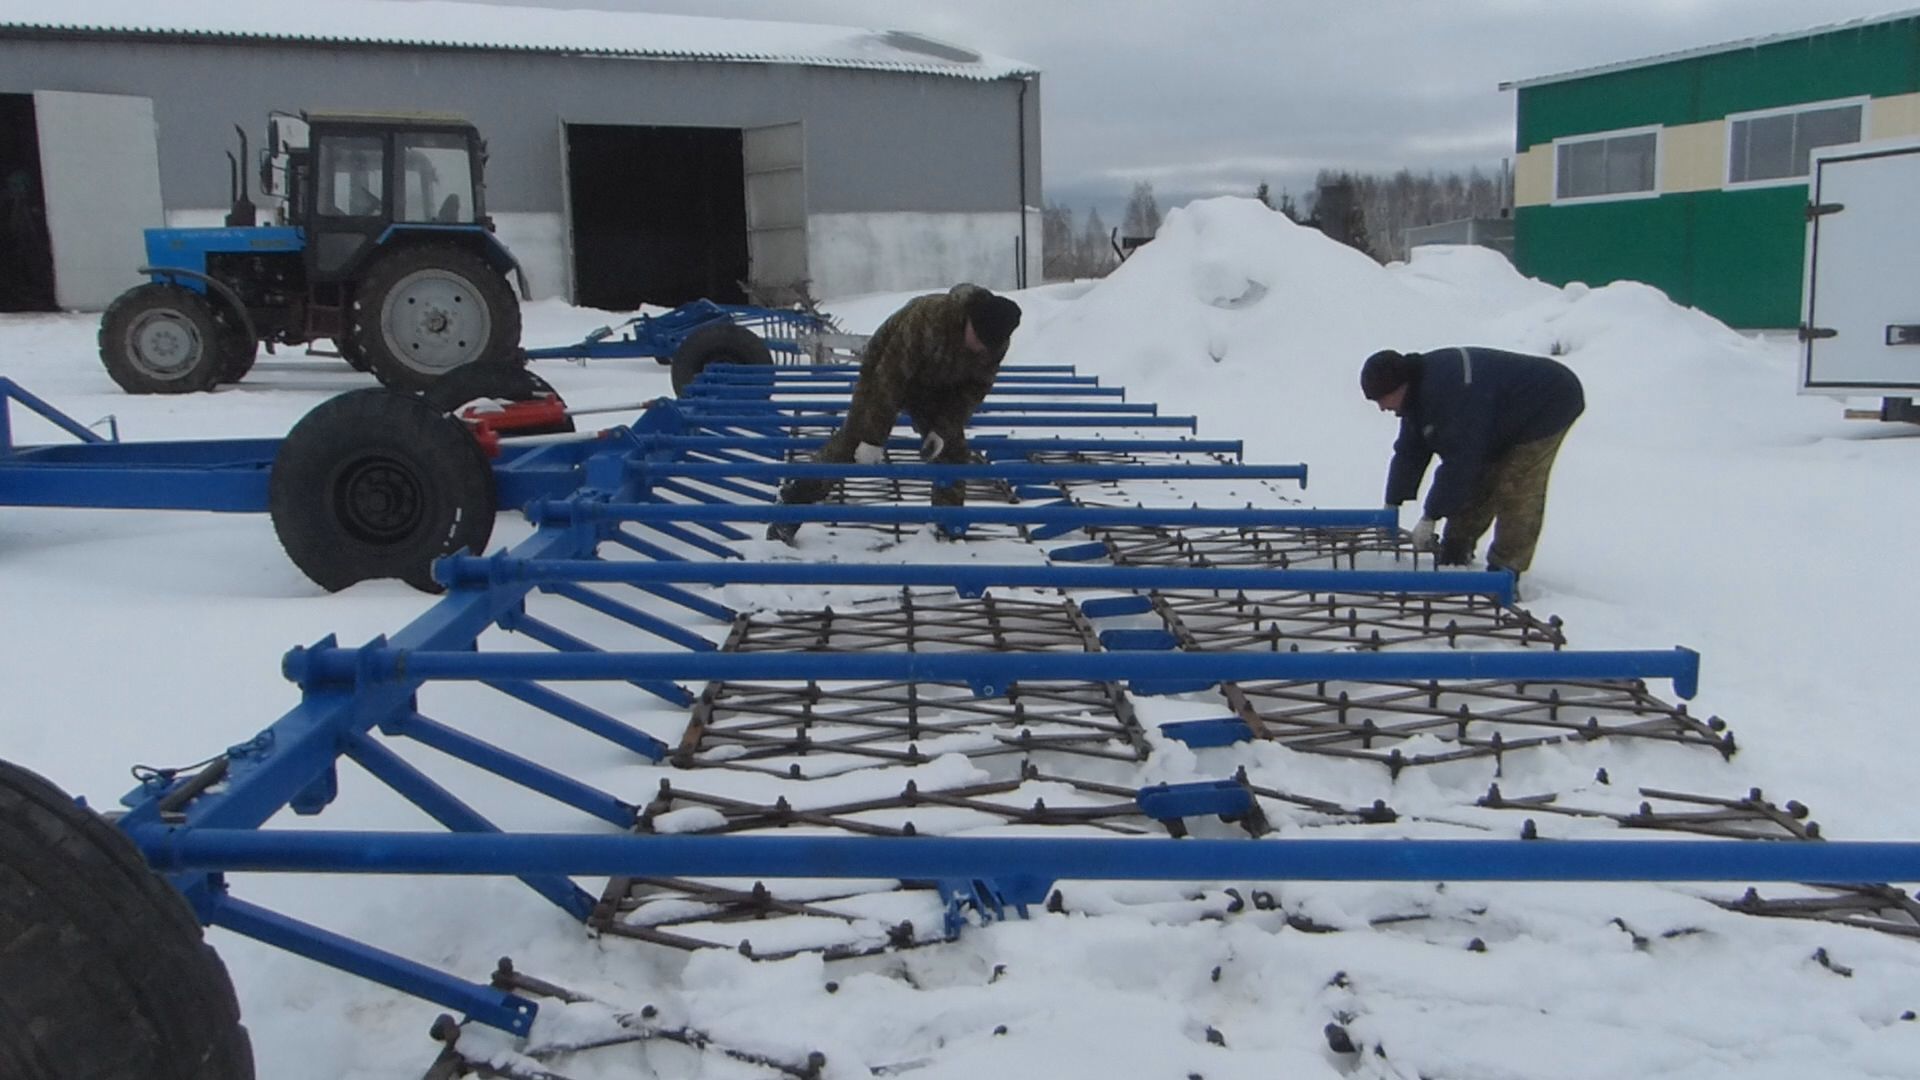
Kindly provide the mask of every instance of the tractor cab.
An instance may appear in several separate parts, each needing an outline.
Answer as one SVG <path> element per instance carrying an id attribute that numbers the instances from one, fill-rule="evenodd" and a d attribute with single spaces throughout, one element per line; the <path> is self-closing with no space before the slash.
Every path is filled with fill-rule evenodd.
<path id="1" fill-rule="evenodd" d="M 482 178 L 486 147 L 472 123 L 449 114 L 309 112 L 298 115 L 276 114 L 269 120 L 269 149 L 260 169 L 263 194 L 281 196 L 280 221 L 305 230 L 308 280 L 315 285 L 349 281 L 395 227 L 493 228 L 484 211 Z"/>

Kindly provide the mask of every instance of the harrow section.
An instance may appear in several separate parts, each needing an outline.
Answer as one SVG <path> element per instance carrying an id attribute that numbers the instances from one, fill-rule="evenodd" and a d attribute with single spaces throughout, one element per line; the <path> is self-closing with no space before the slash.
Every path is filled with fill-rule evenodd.
<path id="1" fill-rule="evenodd" d="M 303 703 L 195 773 L 156 773 L 128 797 L 121 826 L 190 897 L 199 917 L 460 1011 L 476 1022 L 527 1036 L 542 1001 L 582 999 L 513 970 L 471 982 L 239 898 L 249 871 L 513 875 L 595 933 L 659 948 L 852 957 L 950 939 L 972 923 L 1079 907 L 1062 882 L 1148 880 L 1236 884 L 1205 894 L 1231 914 L 1257 883 L 1296 880 L 1613 880 L 1856 884 L 1920 878 L 1920 845 L 1824 842 L 1799 805 L 1615 786 L 1603 772 L 1576 793 L 1501 794 L 1578 767 L 1578 748 L 1606 742 L 1709 770 L 1736 751 L 1727 726 L 1659 696 L 1693 697 L 1699 658 L 1689 650 L 1581 651 L 1561 624 L 1516 607 L 1508 574 L 1438 569 L 1407 547 L 1390 511 L 1302 507 L 1305 465 L 1245 463 L 1239 444 L 1156 431 L 1196 426 L 1062 367 L 1008 368 L 973 423 L 971 466 L 919 465 L 912 437 L 892 439 L 886 465 L 821 465 L 807 459 L 843 412 L 854 368 L 710 365 L 679 399 L 652 404 L 631 426 L 502 456 L 501 503 L 524 506 L 536 532 L 511 550 L 438 563 L 447 596 L 392 637 L 346 648 L 330 638 L 286 656 Z M 318 815 L 336 798 L 344 759 L 437 821 L 442 832 L 287 829 L 279 814 Z M 1795 900 L 1728 899 L 1734 910 L 1911 927 L 1912 903 L 1881 885 L 1820 906 Z M 622 1013 L 608 1039 L 717 1043 L 657 1018 Z M 1417 766 L 1478 790 L 1447 810 L 1395 783 Z M 1265 506 L 1169 506 L 1181 492 L 1221 483 L 1266 493 Z M 840 481 L 837 499 L 809 507 L 777 504 L 777 483 L 795 475 Z M 1415 837 L 1405 826 L 1465 823 L 1479 839 Z M 758 1063 L 794 1075 L 816 1075 L 822 1063 L 803 1053 Z M 927 506 L 934 485 L 965 483 L 969 506 Z M 773 522 L 805 523 L 794 549 L 757 537 Z M 443 1062 L 476 1068 L 449 1027 Z"/>

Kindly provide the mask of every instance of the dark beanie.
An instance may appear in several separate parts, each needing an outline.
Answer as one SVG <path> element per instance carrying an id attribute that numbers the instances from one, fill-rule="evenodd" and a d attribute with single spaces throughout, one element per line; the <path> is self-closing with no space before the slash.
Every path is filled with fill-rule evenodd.
<path id="1" fill-rule="evenodd" d="M 997 349 L 1005 345 L 1020 322 L 1022 313 L 1019 305 L 1010 299 L 983 290 L 969 299 L 966 309 L 968 318 L 975 334 L 983 345 L 990 349 Z"/>
<path id="2" fill-rule="evenodd" d="M 1416 379 L 1418 369 L 1417 354 L 1403 354 L 1393 350 L 1383 350 L 1370 355 L 1363 365 L 1360 378 L 1362 392 L 1368 400 L 1377 400 Z"/>

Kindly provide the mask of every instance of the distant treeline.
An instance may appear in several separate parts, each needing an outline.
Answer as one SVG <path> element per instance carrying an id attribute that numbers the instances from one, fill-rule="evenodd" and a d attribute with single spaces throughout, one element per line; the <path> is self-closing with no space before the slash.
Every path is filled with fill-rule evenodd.
<path id="1" fill-rule="evenodd" d="M 1263 180 L 1251 194 L 1253 198 L 1302 225 L 1310 226 L 1383 262 L 1407 258 L 1405 235 L 1407 228 L 1468 218 L 1495 218 L 1509 212 L 1511 197 L 1509 180 L 1504 170 L 1488 171 L 1475 166 L 1464 172 L 1368 174 L 1342 170 L 1321 170 L 1312 190 L 1296 198 L 1284 189 L 1276 198 Z M 1044 277 L 1050 281 L 1103 276 L 1121 261 L 1115 247 L 1149 240 L 1158 230 L 1161 213 L 1150 181 L 1136 183 L 1117 234 L 1095 207 L 1080 221 L 1072 208 L 1049 201 L 1043 211 Z"/>

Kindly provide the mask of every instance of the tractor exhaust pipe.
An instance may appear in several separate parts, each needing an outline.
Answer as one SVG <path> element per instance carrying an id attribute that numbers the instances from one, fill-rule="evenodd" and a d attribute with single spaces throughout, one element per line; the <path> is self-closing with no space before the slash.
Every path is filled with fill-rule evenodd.
<path id="1" fill-rule="evenodd" d="M 232 206 L 225 220 L 226 227 L 253 227 L 258 223 L 256 208 L 249 198 L 246 171 L 243 164 L 248 158 L 248 141 L 245 129 L 236 123 L 235 127 L 240 139 L 240 154 L 237 161 L 232 153 L 228 154 L 230 165 L 230 194 Z"/>

